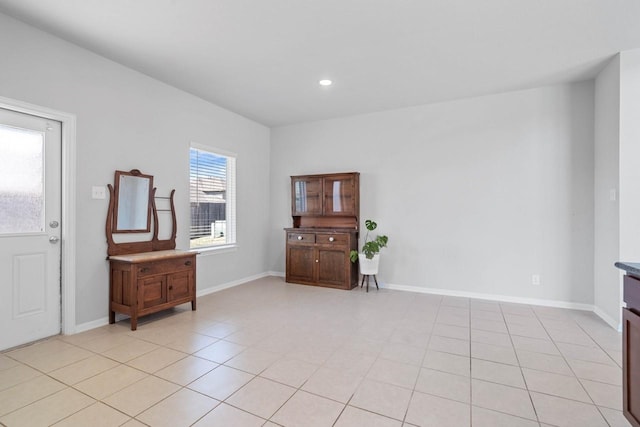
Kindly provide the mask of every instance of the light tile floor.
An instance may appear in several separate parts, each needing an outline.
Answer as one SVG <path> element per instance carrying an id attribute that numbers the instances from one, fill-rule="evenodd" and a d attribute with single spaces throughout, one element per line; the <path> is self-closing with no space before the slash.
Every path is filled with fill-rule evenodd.
<path id="1" fill-rule="evenodd" d="M 629 426 L 621 412 L 621 336 L 590 312 L 395 291 L 343 291 L 289 284 L 272 276 L 199 298 L 196 313 L 187 305 L 142 319 L 137 331 L 130 331 L 127 320 L 72 336 L 59 336 L 0 354 L 0 423 L 5 426 L 173 426 L 432 426 L 436 427 Z"/>

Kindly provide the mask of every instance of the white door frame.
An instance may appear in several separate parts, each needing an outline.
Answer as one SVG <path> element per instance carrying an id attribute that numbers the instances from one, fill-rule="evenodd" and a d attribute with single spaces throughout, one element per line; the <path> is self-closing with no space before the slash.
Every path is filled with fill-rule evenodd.
<path id="1" fill-rule="evenodd" d="M 61 268 L 61 333 L 67 336 L 76 332 L 76 237 L 76 155 L 76 115 L 0 96 L 0 107 L 6 109 L 62 122 L 62 181 L 61 250 L 62 263 Z"/>

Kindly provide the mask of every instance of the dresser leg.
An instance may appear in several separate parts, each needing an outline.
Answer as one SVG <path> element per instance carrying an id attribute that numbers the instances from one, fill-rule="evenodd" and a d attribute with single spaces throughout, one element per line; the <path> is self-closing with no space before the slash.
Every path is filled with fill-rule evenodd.
<path id="1" fill-rule="evenodd" d="M 109 324 L 114 324 L 115 322 L 115 311 L 109 310 Z"/>
<path id="2" fill-rule="evenodd" d="M 137 330 L 137 316 L 132 316 L 130 321 L 131 323 L 131 330 L 133 331 Z"/>
<path id="3" fill-rule="evenodd" d="M 191 302 L 192 311 L 196 311 L 196 299 L 194 298 Z"/>

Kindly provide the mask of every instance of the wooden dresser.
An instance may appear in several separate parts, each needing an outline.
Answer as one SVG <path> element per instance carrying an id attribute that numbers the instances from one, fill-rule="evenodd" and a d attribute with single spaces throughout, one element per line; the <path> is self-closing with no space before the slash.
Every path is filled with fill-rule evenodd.
<path id="1" fill-rule="evenodd" d="M 139 317 L 190 302 L 192 310 L 196 310 L 196 252 L 182 251 L 176 250 L 176 218 L 174 200 L 175 190 L 172 190 L 169 197 L 156 197 L 156 189 L 152 186 L 153 176 L 144 174 L 135 169 L 129 172 L 115 171 L 115 186 L 108 185 L 110 200 L 105 227 L 107 242 L 107 259 L 110 264 L 109 287 L 109 324 L 115 323 L 116 312 L 130 316 L 131 330 L 136 330 Z M 159 213 L 168 213 L 171 217 L 171 236 L 165 240 L 159 239 Z M 151 233 L 151 238 L 146 240 L 116 242 L 113 235 L 122 233 Z M 157 209 L 156 198 L 169 204 L 168 208 Z"/>
<path id="2" fill-rule="evenodd" d="M 347 173 L 295 176 L 291 177 L 291 206 L 293 227 L 285 229 L 286 235 L 286 281 L 292 283 L 347 289 L 357 286 L 358 280 L 357 264 L 351 263 L 349 256 L 350 250 L 357 250 L 359 225 L 359 173 Z"/>
<path id="3" fill-rule="evenodd" d="M 129 315 L 131 319 L 131 330 L 136 330 L 138 317 L 164 310 L 184 303 L 191 302 L 192 310 L 196 310 L 196 253 L 173 250 L 166 250 L 124 255 L 110 256 L 110 284 L 109 295 L 110 301 L 109 322 L 114 324 L 116 312 Z"/>

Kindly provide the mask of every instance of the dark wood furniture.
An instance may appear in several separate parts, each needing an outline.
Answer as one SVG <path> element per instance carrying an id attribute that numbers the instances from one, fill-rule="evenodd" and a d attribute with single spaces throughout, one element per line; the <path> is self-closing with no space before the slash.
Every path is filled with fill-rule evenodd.
<path id="1" fill-rule="evenodd" d="M 155 197 L 156 189 L 151 187 L 153 176 L 141 174 L 137 169 L 129 172 L 116 171 L 115 187 L 108 185 L 110 200 L 105 229 L 108 248 L 108 259 L 110 263 L 109 294 L 109 323 L 114 324 L 116 311 L 130 316 L 131 330 L 137 330 L 138 317 L 164 310 L 190 301 L 192 310 L 196 310 L 196 252 L 176 251 L 176 218 L 173 198 L 176 190 L 172 190 L 169 197 Z M 122 180 L 123 176 L 150 180 L 147 182 L 132 184 L 144 189 L 138 192 L 129 192 L 128 198 L 147 197 L 146 204 L 124 199 L 122 195 L 127 193 L 118 185 L 131 184 L 131 180 Z M 159 240 L 159 225 L 158 212 L 170 212 L 172 231 L 168 240 Z M 153 228 L 151 240 L 118 242 L 114 240 L 114 234 L 148 232 Z M 168 199 L 170 209 L 157 209 L 156 199 Z M 124 229 L 121 224 L 135 224 L 133 229 Z M 122 214 L 140 217 L 122 220 Z M 136 205 L 131 210 L 122 209 L 126 205 Z"/>
<path id="2" fill-rule="evenodd" d="M 115 323 L 115 312 L 123 313 L 130 316 L 131 330 L 136 330 L 138 317 L 164 310 L 184 303 L 191 302 L 192 310 L 196 310 L 195 286 L 196 280 L 196 253 L 178 251 L 174 250 L 164 250 L 151 252 L 110 256 L 110 300 L 109 323 Z"/>
<path id="3" fill-rule="evenodd" d="M 616 267 L 623 269 L 627 272 L 623 280 L 623 296 L 627 306 L 623 311 L 622 337 L 623 341 L 623 414 L 633 427 L 640 427 L 640 264 L 630 263 L 615 263 Z"/>
<path id="4" fill-rule="evenodd" d="M 286 246 L 286 281 L 296 283 L 347 289 L 351 289 L 357 285 L 357 264 L 350 263 L 349 254 L 352 249 L 357 249 L 357 232 L 322 229 L 315 230 L 290 228 L 286 230 L 287 241 Z"/>
<path id="5" fill-rule="evenodd" d="M 345 173 L 296 176 L 291 177 L 291 204 L 293 228 L 286 228 L 286 282 L 346 289 L 351 289 L 358 285 L 358 272 L 356 264 L 351 263 L 349 256 L 351 250 L 357 250 L 359 223 L 359 173 Z"/>

